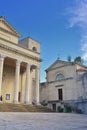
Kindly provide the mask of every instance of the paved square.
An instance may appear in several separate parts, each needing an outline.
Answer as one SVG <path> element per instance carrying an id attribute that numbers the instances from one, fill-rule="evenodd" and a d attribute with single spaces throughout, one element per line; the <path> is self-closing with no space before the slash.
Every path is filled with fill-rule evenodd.
<path id="1" fill-rule="evenodd" d="M 5 112 L 1 112 L 0 115 L 0 130 L 87 130 L 87 115 L 79 114 L 75 114 L 71 113 L 73 114 L 63 113 L 23 113 L 17 112 L 18 113 L 13 112 L 15 113 L 10 112 L 12 113 Z"/>

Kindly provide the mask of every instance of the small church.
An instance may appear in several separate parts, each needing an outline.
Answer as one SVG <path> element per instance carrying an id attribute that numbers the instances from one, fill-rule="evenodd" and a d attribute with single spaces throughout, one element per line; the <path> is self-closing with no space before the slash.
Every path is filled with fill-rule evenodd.
<path id="1" fill-rule="evenodd" d="M 84 65 L 76 62 L 70 62 L 64 61 L 57 59 L 50 67 L 46 69 L 46 82 L 41 83 L 40 86 L 40 100 L 43 104 L 43 102 L 47 102 L 47 107 L 48 107 L 55 111 L 58 111 L 58 107 L 60 107 L 64 110 L 63 111 L 65 110 L 65 106 L 69 106 L 74 110 L 84 113 L 87 113 L 87 66 Z"/>
<path id="2" fill-rule="evenodd" d="M 7 103 L 19 103 L 32 104 L 33 99 L 34 100 L 37 102 L 38 105 L 39 101 L 39 90 L 40 72 L 40 64 L 41 60 L 40 55 L 40 43 L 37 41 L 28 36 L 28 37 L 25 38 L 20 40 L 18 39 L 22 36 L 21 35 L 4 17 L 0 16 L 0 102 Z"/>

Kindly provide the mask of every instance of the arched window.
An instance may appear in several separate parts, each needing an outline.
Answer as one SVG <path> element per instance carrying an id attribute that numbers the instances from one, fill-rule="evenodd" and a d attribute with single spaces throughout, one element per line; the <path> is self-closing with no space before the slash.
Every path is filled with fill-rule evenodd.
<path id="1" fill-rule="evenodd" d="M 37 52 L 37 48 L 35 47 L 34 47 L 31 49 L 35 52 Z"/>
<path id="2" fill-rule="evenodd" d="M 57 80 L 63 80 L 64 79 L 64 75 L 62 74 L 57 74 L 56 79 Z"/>

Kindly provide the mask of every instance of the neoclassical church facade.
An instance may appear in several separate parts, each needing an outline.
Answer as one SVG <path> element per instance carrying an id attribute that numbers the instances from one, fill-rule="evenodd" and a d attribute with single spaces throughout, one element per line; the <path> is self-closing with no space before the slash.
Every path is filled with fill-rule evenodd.
<path id="1" fill-rule="evenodd" d="M 64 105 L 69 105 L 75 109 L 76 109 L 85 113 L 87 113 L 87 66 L 85 66 L 81 64 L 75 62 L 71 62 L 63 61 L 58 59 L 47 69 L 46 70 L 46 82 L 41 83 L 40 86 L 40 100 L 41 102 L 46 101 L 48 102 L 48 107 L 56 111 L 57 111 L 59 105 L 60 106 L 64 108 Z"/>
<path id="2" fill-rule="evenodd" d="M 0 19 L 0 101 L 8 103 L 20 103 L 31 104 L 32 102 L 32 100 L 36 100 L 37 103 L 39 103 L 39 90 L 40 72 L 40 61 L 41 63 L 40 54 L 40 43 L 36 41 L 30 37 L 25 38 L 19 41 L 19 39 L 21 36 L 22 35 L 18 32 L 16 30 L 5 18 L 1 16 Z"/>

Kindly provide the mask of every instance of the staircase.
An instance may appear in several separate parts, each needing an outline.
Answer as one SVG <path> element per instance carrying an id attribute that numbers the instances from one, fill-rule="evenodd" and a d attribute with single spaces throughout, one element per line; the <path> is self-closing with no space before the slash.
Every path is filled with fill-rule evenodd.
<path id="1" fill-rule="evenodd" d="M 32 105 L 18 104 L 4 103 L 0 103 L 0 112 L 54 112 L 49 109 L 43 106 L 39 105 Z"/>

